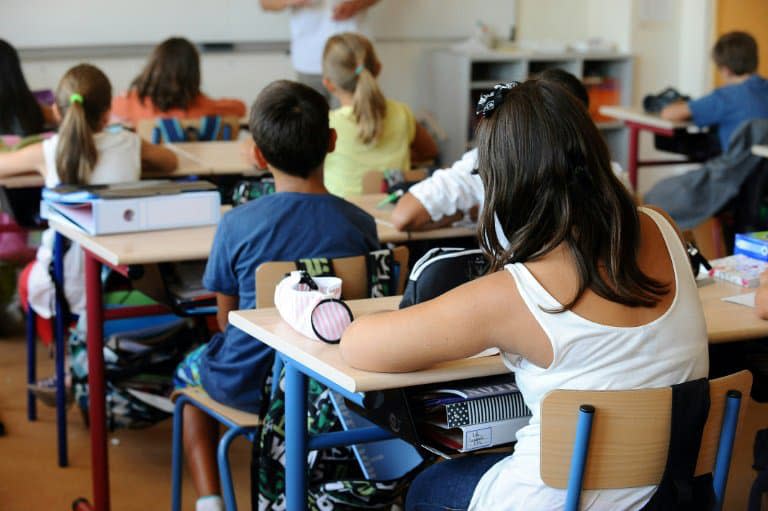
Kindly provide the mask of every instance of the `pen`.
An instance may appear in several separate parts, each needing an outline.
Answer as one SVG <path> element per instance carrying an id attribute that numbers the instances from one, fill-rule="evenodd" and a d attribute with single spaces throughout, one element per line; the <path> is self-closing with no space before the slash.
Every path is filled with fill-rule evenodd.
<path id="1" fill-rule="evenodd" d="M 383 200 L 378 203 L 376 207 L 379 208 L 387 204 L 395 202 L 404 194 L 404 191 L 401 189 L 387 195 Z"/>

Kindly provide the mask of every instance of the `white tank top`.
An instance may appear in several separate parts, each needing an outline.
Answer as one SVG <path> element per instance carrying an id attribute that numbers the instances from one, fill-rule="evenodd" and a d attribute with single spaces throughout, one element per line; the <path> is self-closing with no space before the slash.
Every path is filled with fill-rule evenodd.
<path id="1" fill-rule="evenodd" d="M 118 132 L 102 132 L 95 134 L 94 138 L 98 154 L 98 158 L 89 180 L 89 184 L 107 184 L 140 180 L 141 170 L 141 139 L 133 132 L 123 130 Z M 45 318 L 52 317 L 54 310 L 54 288 L 47 269 L 52 259 L 53 231 L 49 228 L 43 234 L 34 265 L 29 275 L 29 303 L 37 314 Z M 85 307 L 84 278 L 82 253 L 78 246 L 72 246 L 67 252 L 64 259 L 65 291 L 71 311 L 76 314 L 83 314 Z M 55 135 L 41 143 L 46 170 L 45 183 L 46 187 L 56 187 L 60 182 L 56 166 L 55 157 L 59 136 Z"/>
<path id="2" fill-rule="evenodd" d="M 708 344 L 706 326 L 696 284 L 685 250 L 672 226 L 657 212 L 642 208 L 639 210 L 652 217 L 662 234 L 673 264 L 676 286 L 675 296 L 668 310 L 652 322 L 636 327 L 618 327 L 599 324 L 568 311 L 557 314 L 544 312 L 540 307 L 547 309 L 558 308 L 562 305 L 549 294 L 522 263 L 509 264 L 505 268 L 510 272 L 525 303 L 550 340 L 553 351 L 553 362 L 544 370 L 519 356 L 506 353 L 502 355 L 506 366 L 516 374 L 517 384 L 532 413 L 530 423 L 518 432 L 514 453 L 496 464 L 482 477 L 474 492 L 470 511 L 555 510 L 564 508 L 566 491 L 547 487 L 540 478 L 540 403 L 547 392 L 556 389 L 594 390 L 619 390 L 662 387 L 704 377 L 708 375 Z M 632 510 L 641 508 L 653 494 L 655 486 L 623 489 L 587 491 L 582 493 L 581 509 L 596 511 Z"/>

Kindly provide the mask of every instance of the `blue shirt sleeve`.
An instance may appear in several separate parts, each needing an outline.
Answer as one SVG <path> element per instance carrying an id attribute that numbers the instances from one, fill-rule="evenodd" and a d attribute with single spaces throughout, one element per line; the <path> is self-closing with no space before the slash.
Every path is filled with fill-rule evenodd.
<path id="1" fill-rule="evenodd" d="M 228 241 L 227 229 L 228 222 L 223 218 L 217 229 L 209 257 L 203 277 L 203 286 L 210 291 L 216 292 L 232 296 L 238 296 L 239 287 L 237 278 L 234 267 L 234 263 L 229 254 L 230 247 Z"/>
<path id="2" fill-rule="evenodd" d="M 692 121 L 699 127 L 716 125 L 721 123 L 725 117 L 726 113 L 726 107 L 725 102 L 717 90 L 701 98 L 689 102 L 688 105 L 692 115 Z"/>

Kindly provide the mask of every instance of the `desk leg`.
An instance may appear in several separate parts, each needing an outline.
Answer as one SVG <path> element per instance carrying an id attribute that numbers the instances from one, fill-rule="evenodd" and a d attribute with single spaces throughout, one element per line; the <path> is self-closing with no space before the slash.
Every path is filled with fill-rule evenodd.
<path id="1" fill-rule="evenodd" d="M 629 125 L 629 137 L 628 160 L 628 166 L 627 170 L 630 183 L 634 192 L 637 193 L 638 177 L 638 163 L 639 141 L 639 135 L 640 129 L 634 125 Z"/>
<path id="2" fill-rule="evenodd" d="M 58 463 L 60 467 L 68 467 L 67 438 L 65 381 L 66 379 L 64 362 L 65 358 L 66 334 L 66 326 L 69 322 L 69 318 L 65 314 L 64 301 L 67 297 L 63 296 L 64 282 L 63 260 L 64 254 L 64 237 L 56 231 L 54 240 L 53 261 L 53 276 L 56 290 L 54 328 L 56 392 L 56 409 L 58 452 Z"/>
<path id="3" fill-rule="evenodd" d="M 101 277 L 101 264 L 92 254 L 84 250 L 85 262 L 86 307 L 87 321 L 87 344 L 90 424 L 91 443 L 92 479 L 95 511 L 110 511 L 109 493 L 109 481 L 106 430 L 105 375 L 103 353 L 103 320 L 104 316 Z"/>
<path id="4" fill-rule="evenodd" d="M 296 368 L 293 362 L 285 360 L 285 432 L 286 436 L 285 445 L 286 452 L 285 481 L 287 511 L 294 511 L 305 510 L 307 506 L 307 445 L 308 441 L 307 420 L 307 377 Z"/>

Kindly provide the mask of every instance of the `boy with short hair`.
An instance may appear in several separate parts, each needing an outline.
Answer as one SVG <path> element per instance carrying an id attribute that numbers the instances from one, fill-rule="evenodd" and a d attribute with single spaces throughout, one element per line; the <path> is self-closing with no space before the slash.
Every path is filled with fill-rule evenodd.
<path id="1" fill-rule="evenodd" d="M 323 164 L 326 154 L 334 150 L 336 134 L 329 126 L 329 108 L 325 99 L 310 87 L 290 81 L 276 81 L 262 90 L 251 109 L 250 128 L 254 142 L 253 155 L 259 166 L 268 168 L 274 176 L 276 193 L 235 208 L 224 216 L 218 227 L 203 279 L 206 288 L 217 293 L 217 319 L 223 333 L 216 334 L 209 343 L 190 353 L 177 369 L 176 386 L 201 385 L 212 398 L 227 405 L 255 413 L 259 413 L 262 403 L 261 389 L 273 362 L 273 349 L 226 323 L 230 310 L 255 308 L 255 270 L 262 262 L 317 257 L 333 258 L 360 255 L 379 248 L 374 219 L 362 210 L 338 197 L 329 194 L 323 185 Z M 188 406 L 184 410 L 184 448 L 199 498 L 197 511 L 223 509 L 215 460 L 218 423 L 196 408 Z"/>
<path id="2" fill-rule="evenodd" d="M 698 126 L 717 126 L 721 149 L 724 153 L 728 148 L 730 139 L 736 129 L 743 123 L 749 120 L 768 117 L 768 81 L 756 73 L 758 64 L 758 50 L 756 41 L 749 33 L 735 31 L 728 33 L 720 37 L 712 49 L 712 58 L 725 84 L 704 97 L 687 102 L 681 101 L 669 105 L 662 110 L 661 116 L 666 119 L 676 121 L 691 120 Z"/>

